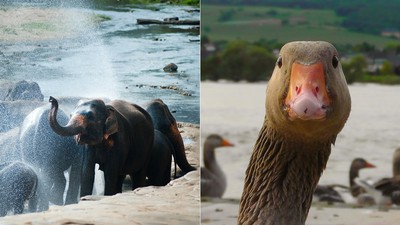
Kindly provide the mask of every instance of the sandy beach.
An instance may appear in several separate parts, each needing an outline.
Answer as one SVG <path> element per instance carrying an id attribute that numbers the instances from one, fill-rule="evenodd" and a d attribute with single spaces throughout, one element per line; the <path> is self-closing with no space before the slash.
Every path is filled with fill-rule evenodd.
<path id="1" fill-rule="evenodd" d="M 214 82 L 202 82 L 201 89 L 201 130 L 202 140 L 211 133 L 217 133 L 234 143 L 235 147 L 217 149 L 216 156 L 227 177 L 228 186 L 222 200 L 202 201 L 202 224 L 235 224 L 238 208 L 238 204 L 242 191 L 246 168 L 256 139 L 264 118 L 265 94 L 267 83 L 260 83 L 250 84 L 246 83 Z M 352 110 L 346 126 L 338 136 L 335 146 L 332 146 L 332 152 L 325 170 L 320 180 L 320 184 L 336 184 L 349 185 L 348 171 L 351 161 L 357 157 L 362 157 L 375 164 L 378 168 L 361 170 L 359 177 L 373 181 L 392 175 L 392 155 L 395 149 L 400 146 L 399 140 L 400 132 L 399 122 L 400 104 L 397 104 L 400 91 L 400 86 L 388 86 L 372 84 L 355 84 L 349 86 L 352 99 Z M 400 213 L 395 206 L 387 211 L 380 211 L 375 207 L 354 209 L 355 201 L 348 193 L 344 193 L 346 204 L 326 207 L 314 204 L 310 211 L 306 224 L 312 225 L 333 224 L 398 224 Z"/>

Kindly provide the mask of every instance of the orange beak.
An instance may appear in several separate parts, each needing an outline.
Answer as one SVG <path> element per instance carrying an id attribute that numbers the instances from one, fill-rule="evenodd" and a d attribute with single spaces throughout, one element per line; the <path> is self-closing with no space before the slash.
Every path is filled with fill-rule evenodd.
<path id="1" fill-rule="evenodd" d="M 228 141 L 224 139 L 222 141 L 222 145 L 221 146 L 225 147 L 234 146 L 234 144 L 233 144 Z"/>
<path id="2" fill-rule="evenodd" d="M 368 162 L 366 162 L 365 168 L 376 168 L 376 166 L 375 165 Z"/>
<path id="3" fill-rule="evenodd" d="M 293 63 L 292 66 L 288 94 L 285 100 L 286 109 L 291 120 L 299 119 L 306 120 L 318 120 L 326 118 L 326 111 L 330 104 L 330 100 L 327 91 L 325 83 L 325 75 L 323 63 L 317 63 L 309 65 L 304 65 L 297 63 Z"/>

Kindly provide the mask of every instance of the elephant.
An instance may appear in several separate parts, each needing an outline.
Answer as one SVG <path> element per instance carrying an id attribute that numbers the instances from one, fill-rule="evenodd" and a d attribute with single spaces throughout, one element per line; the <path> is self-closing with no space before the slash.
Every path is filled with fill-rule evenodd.
<path id="1" fill-rule="evenodd" d="M 35 109 L 29 114 L 25 118 L 21 127 L 19 137 L 22 160 L 35 168 L 39 181 L 37 197 L 37 205 L 30 204 L 30 211 L 43 211 L 48 209 L 49 205 L 49 201 L 55 204 L 60 205 L 77 203 L 79 198 L 79 189 L 80 185 L 83 155 L 82 147 L 76 144 L 72 137 L 62 137 L 54 133 L 51 128 L 48 121 L 48 116 L 50 109 L 49 105 L 44 105 Z M 69 118 L 61 109 L 57 118 L 60 122 L 65 124 Z M 63 173 L 69 169 L 69 184 L 66 188 L 66 179 Z M 64 192 L 67 187 L 68 189 L 65 201 L 64 200 Z"/>
<path id="2" fill-rule="evenodd" d="M 149 181 L 148 185 L 160 186 L 164 186 L 170 182 L 171 178 L 171 164 L 172 160 L 171 155 L 176 159 L 175 151 L 173 146 L 169 140 L 164 134 L 159 131 L 155 129 L 154 132 L 154 139 L 153 150 L 151 156 L 150 162 L 148 167 L 147 176 Z M 175 164 L 175 172 L 174 179 L 176 176 L 176 161 Z"/>
<path id="3" fill-rule="evenodd" d="M 152 118 L 155 129 L 159 131 L 164 135 L 165 135 L 172 145 L 174 150 L 170 151 L 175 154 L 174 158 L 179 167 L 185 175 L 189 171 L 197 170 L 192 166 L 191 166 L 187 160 L 186 156 L 185 151 L 183 140 L 178 129 L 177 123 L 175 119 L 172 115 L 167 105 L 160 99 L 154 99 L 147 105 L 146 109 Z"/>
<path id="4" fill-rule="evenodd" d="M 129 175 L 132 181 L 132 190 L 146 185 L 146 175 L 154 140 L 154 129 L 151 117 L 144 109 L 137 105 L 121 100 L 115 100 L 106 104 L 103 100 L 98 99 L 80 100 L 73 111 L 67 125 L 62 126 L 57 122 L 58 101 L 54 98 L 50 96 L 51 108 L 49 116 L 49 123 L 55 133 L 64 136 L 74 136 L 76 142 L 85 146 L 86 156 L 83 165 L 81 196 L 90 195 L 92 191 L 94 178 L 94 169 L 95 163 L 99 163 L 99 169 L 104 171 L 105 186 L 104 191 L 104 195 L 112 195 L 122 192 L 122 184 L 126 175 Z"/>
<path id="5" fill-rule="evenodd" d="M 38 182 L 38 178 L 35 172 L 32 167 L 20 161 L 11 161 L 0 164 L 0 216 L 5 216 L 8 212 L 13 211 L 14 214 L 19 214 L 23 213 L 24 207 L 25 202 L 31 199 L 35 195 Z"/>

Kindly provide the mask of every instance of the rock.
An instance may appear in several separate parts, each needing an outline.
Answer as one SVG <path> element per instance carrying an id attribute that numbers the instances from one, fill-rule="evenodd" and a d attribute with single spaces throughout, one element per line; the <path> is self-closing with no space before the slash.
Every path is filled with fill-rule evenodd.
<path id="1" fill-rule="evenodd" d="M 166 72 L 177 72 L 178 66 L 176 64 L 172 63 L 171 63 L 167 65 L 162 69 Z"/>
<path id="2" fill-rule="evenodd" d="M 19 150 L 19 133 L 20 129 L 17 127 L 7 132 L 3 133 L 0 134 L 0 163 L 1 163 L 9 161 L 14 161 L 21 160 L 21 154 Z"/>
<path id="3" fill-rule="evenodd" d="M 51 104 L 46 101 L 26 100 L 18 100 L 14 101 L 0 101 L 0 132 L 5 132 L 16 127 L 20 126 L 27 115 L 36 108 L 46 104 Z M 68 113 L 72 111 L 77 103 L 81 98 L 77 97 L 68 97 L 64 98 L 59 98 L 59 102 L 60 106 L 64 111 Z"/>
<path id="4" fill-rule="evenodd" d="M 17 82 L 5 81 L 1 83 L 0 84 L 0 100 L 7 101 L 27 100 L 36 101 L 43 101 L 44 96 L 43 95 L 39 86 L 36 82 L 23 80 Z"/>
<path id="5" fill-rule="evenodd" d="M 24 119 L 31 111 L 40 106 L 41 106 L 46 103 L 42 101 L 33 101 L 20 100 L 16 101 L 0 101 L 0 132 L 5 132 L 21 125 Z"/>

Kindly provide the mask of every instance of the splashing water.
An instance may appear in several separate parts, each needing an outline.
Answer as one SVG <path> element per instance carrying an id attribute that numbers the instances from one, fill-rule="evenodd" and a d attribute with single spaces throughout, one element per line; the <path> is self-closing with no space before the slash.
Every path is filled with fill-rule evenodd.
<path id="1" fill-rule="evenodd" d="M 27 79 L 38 82 L 45 97 L 50 96 L 106 97 L 110 99 L 121 98 L 138 104 L 142 104 L 154 98 L 162 98 L 176 114 L 174 115 L 178 121 L 199 123 L 199 43 L 191 41 L 199 38 L 197 33 L 181 27 L 151 26 L 136 25 L 136 18 L 147 18 L 162 19 L 173 15 L 185 19 L 192 19 L 200 16 L 185 11 L 186 7 L 179 6 L 157 5 L 160 10 L 152 10 L 128 6 L 124 6 L 102 10 L 90 8 L 90 1 L 74 1 L 68 4 L 63 1 L 32 1 L 28 3 L 21 1 L 7 1 L 1 5 L 0 16 L 0 62 L 3 66 L 0 70 L 0 79 L 15 80 Z M 169 75 L 161 69 L 172 61 L 179 66 L 178 73 Z M 107 16 L 110 20 L 103 22 L 98 22 Z"/>

